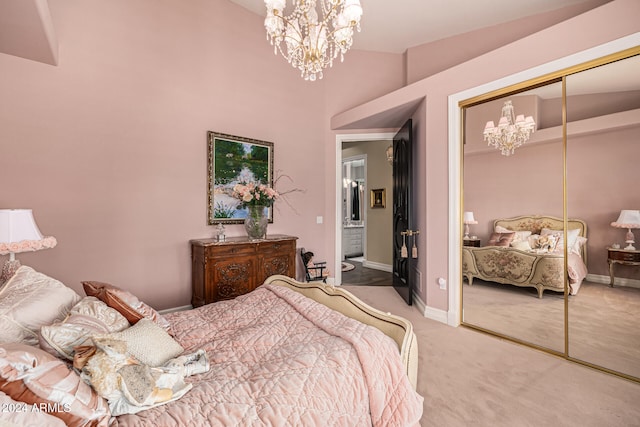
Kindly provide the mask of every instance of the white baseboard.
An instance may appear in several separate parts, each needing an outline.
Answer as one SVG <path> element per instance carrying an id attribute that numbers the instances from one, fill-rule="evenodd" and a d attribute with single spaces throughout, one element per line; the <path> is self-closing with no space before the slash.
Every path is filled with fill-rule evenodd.
<path id="1" fill-rule="evenodd" d="M 640 288 L 640 280 L 634 279 L 624 278 L 620 278 L 616 277 L 614 286 L 631 287 L 636 288 Z M 605 284 L 609 285 L 610 281 L 610 277 L 605 275 L 588 274 L 586 277 L 586 280 L 592 282 Z"/>
<path id="2" fill-rule="evenodd" d="M 417 307 L 422 312 L 424 317 L 446 324 L 448 324 L 448 319 L 447 312 L 439 309 L 435 309 L 427 306 L 420 298 L 418 294 L 414 293 L 413 300 Z"/>
<path id="3" fill-rule="evenodd" d="M 393 273 L 392 265 L 391 265 L 380 263 L 369 261 L 365 259 L 362 263 L 363 267 L 374 269 L 391 273 L 392 271 Z"/>

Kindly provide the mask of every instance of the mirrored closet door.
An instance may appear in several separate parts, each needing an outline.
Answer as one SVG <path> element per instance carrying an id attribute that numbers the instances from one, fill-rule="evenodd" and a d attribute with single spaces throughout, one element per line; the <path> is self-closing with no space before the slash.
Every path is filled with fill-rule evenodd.
<path id="1" fill-rule="evenodd" d="M 562 276 L 564 261 L 562 252 L 546 253 L 544 257 L 533 250 L 544 227 L 562 235 L 563 196 L 562 85 L 561 80 L 523 92 L 510 93 L 465 109 L 463 161 L 463 205 L 467 218 L 473 218 L 463 242 L 463 321 L 467 324 L 557 352 L 564 352 L 564 283 Z M 529 137 L 522 145 L 515 147 L 525 135 L 510 134 L 507 127 L 520 121 L 526 122 L 528 117 L 531 128 Z"/>
<path id="2" fill-rule="evenodd" d="M 621 373 L 640 378 L 640 250 L 640 230 L 635 230 L 637 243 L 628 243 L 626 237 L 629 231 L 624 223 L 640 221 L 640 194 L 638 187 L 640 181 L 640 56 L 634 56 L 566 76 L 567 134 L 567 214 L 584 219 L 590 225 L 586 244 L 588 275 L 576 296 L 568 298 L 569 352 L 570 357 Z"/>
<path id="3" fill-rule="evenodd" d="M 640 382 L 640 228 L 640 195 L 636 186 L 640 179 L 640 47 L 631 49 L 462 102 L 463 122 L 462 206 L 461 227 L 464 237 L 461 247 L 462 289 L 462 321 L 464 325 L 532 346 Z"/>

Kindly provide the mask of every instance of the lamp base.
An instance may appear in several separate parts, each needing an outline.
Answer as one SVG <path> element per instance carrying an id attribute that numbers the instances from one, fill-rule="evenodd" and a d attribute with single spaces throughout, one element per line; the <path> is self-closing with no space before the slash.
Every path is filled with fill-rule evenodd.
<path id="1" fill-rule="evenodd" d="M 2 273 L 0 275 L 0 286 L 4 285 L 15 273 L 21 265 L 20 261 L 16 259 L 12 260 L 7 260 L 4 264 L 2 269 Z"/>
<path id="2" fill-rule="evenodd" d="M 636 250 L 636 249 L 633 245 L 634 242 L 626 242 L 629 244 L 623 249 L 626 250 Z"/>

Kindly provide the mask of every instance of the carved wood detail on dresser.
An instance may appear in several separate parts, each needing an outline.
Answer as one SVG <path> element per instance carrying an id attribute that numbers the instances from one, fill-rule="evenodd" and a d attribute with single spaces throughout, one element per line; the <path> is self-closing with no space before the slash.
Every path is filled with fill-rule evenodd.
<path id="1" fill-rule="evenodd" d="M 249 292 L 262 284 L 267 277 L 277 274 L 281 274 L 295 278 L 296 243 L 297 237 L 282 235 L 267 235 L 266 239 L 251 241 L 246 237 L 231 237 L 222 243 L 214 239 L 199 239 L 191 240 L 192 274 L 192 306 L 197 307 L 220 300 L 231 299 Z"/>

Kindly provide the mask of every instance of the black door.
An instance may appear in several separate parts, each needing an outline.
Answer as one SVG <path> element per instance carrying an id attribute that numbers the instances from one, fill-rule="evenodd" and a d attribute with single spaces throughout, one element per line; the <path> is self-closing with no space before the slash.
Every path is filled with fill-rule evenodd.
<path id="1" fill-rule="evenodd" d="M 412 122 L 410 118 L 396 134 L 393 140 L 393 285 L 397 292 L 401 295 L 408 305 L 412 305 L 413 291 L 413 263 L 418 252 L 412 251 L 413 243 L 416 238 L 412 214 Z"/>

